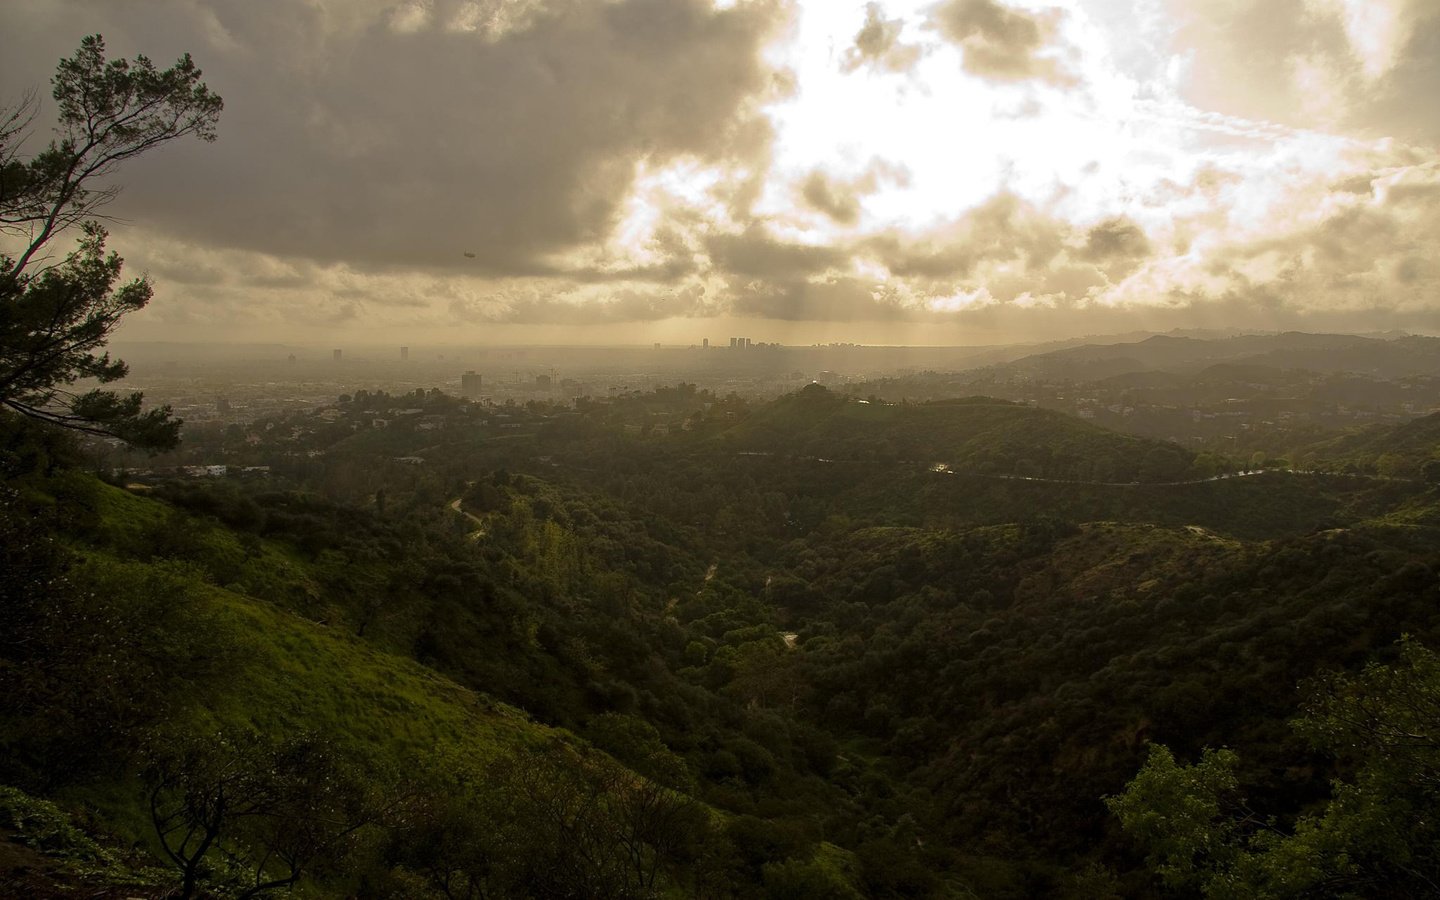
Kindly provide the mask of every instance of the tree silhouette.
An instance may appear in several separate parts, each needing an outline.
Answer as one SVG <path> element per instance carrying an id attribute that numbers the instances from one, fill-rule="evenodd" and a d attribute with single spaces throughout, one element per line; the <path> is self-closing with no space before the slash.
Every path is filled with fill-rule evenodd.
<path id="1" fill-rule="evenodd" d="M 151 819 L 162 849 L 181 877 L 180 897 L 196 897 L 205 881 L 229 891 L 241 899 L 292 887 L 317 861 L 342 858 L 354 833 L 384 817 L 383 805 L 368 798 L 357 777 L 348 772 L 326 742 L 310 734 L 269 741 L 259 735 L 221 735 L 163 740 L 150 750 L 146 774 Z"/>
<path id="2" fill-rule="evenodd" d="M 0 115 L 0 235 L 18 247 L 15 255 L 0 252 L 0 406 L 12 413 L 90 434 L 113 436 L 152 450 L 175 446 L 180 424 L 166 408 L 142 412 L 142 396 L 99 389 L 78 392 L 71 387 L 84 378 L 104 384 L 123 378 L 128 368 L 102 350 L 124 315 L 146 306 L 154 290 L 145 276 L 120 284 L 122 258 L 105 250 L 107 232 L 96 219 L 98 209 L 118 195 L 118 186 L 101 184 L 120 164 L 172 140 L 192 135 L 211 142 L 223 101 L 206 87 L 188 53 L 163 72 L 144 56 L 107 61 L 102 37 L 86 36 L 73 57 L 61 61 L 52 82 L 59 115 L 55 139 L 28 159 L 23 148 L 39 107 L 33 93 Z M 74 227 L 82 232 L 75 249 L 55 261 L 51 242 Z"/>

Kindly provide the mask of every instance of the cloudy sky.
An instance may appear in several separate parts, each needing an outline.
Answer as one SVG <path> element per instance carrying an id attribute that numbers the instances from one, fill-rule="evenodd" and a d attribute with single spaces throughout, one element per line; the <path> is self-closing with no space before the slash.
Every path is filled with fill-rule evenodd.
<path id="1" fill-rule="evenodd" d="M 496 0 L 6 0 L 0 43 L 0 86 L 11 101 L 29 86 L 48 94 L 48 76 L 85 33 L 103 33 L 112 56 L 146 53 L 162 65 L 189 50 L 226 103 L 216 144 L 172 145 L 122 170 L 111 245 L 156 282 L 156 300 L 121 335 L 133 339 L 446 342 L 689 343 L 746 333 L 756 340 L 968 344 L 1181 327 L 1440 330 L 1440 2 L 1412 0 Z"/>

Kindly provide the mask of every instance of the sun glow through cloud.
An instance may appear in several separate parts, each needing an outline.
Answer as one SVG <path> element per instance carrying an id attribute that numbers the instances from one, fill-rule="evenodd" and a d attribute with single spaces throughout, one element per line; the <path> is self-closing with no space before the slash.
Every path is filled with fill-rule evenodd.
<path id="1" fill-rule="evenodd" d="M 1427 311 L 1437 288 L 1425 231 L 1440 219 L 1428 188 L 1440 141 L 1426 41 L 1440 35 L 1440 11 L 1420 0 L 1308 0 L 1281 8 L 1264 0 L 732 0 L 441 0 L 323 4 L 163 1 L 90 10 L 123 53 L 157 33 L 160 55 L 191 48 L 230 106 L 212 157 L 191 148 L 168 164 L 142 163 L 117 212 L 147 226 L 125 236 L 131 263 L 157 271 L 158 301 L 130 327 L 163 336 L 208 323 L 239 335 L 287 318 L 359 331 L 541 327 L 589 341 L 646 331 L 662 338 L 694 332 L 698 320 L 748 320 L 780 332 L 909 341 L 1006 339 L 1077 326 L 1087 309 L 1170 317 L 1174 325 L 1211 320 L 1210 306 L 1310 318 L 1380 303 L 1393 310 Z M 0 74 L 17 84 L 45 69 L 71 42 L 61 4 L 24 0 L 18 8 L 34 39 L 0 56 Z M 247 282 L 245 274 L 280 266 L 289 277 Z M 389 59 L 383 74 L 362 60 Z"/>

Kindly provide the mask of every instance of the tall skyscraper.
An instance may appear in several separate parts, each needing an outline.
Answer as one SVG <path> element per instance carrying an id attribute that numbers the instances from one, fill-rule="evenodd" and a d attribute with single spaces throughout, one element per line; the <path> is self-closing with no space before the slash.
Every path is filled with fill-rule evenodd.
<path id="1" fill-rule="evenodd" d="M 461 391 L 462 395 L 468 398 L 478 397 L 482 390 L 482 376 L 471 370 L 466 372 L 462 375 L 461 382 Z"/>
<path id="2" fill-rule="evenodd" d="M 334 349 L 332 352 L 332 359 L 337 362 L 341 361 L 342 357 L 342 349 Z"/>
<path id="3" fill-rule="evenodd" d="M 401 346 L 400 349 L 400 359 L 403 361 L 407 361 L 409 358 L 409 346 Z"/>

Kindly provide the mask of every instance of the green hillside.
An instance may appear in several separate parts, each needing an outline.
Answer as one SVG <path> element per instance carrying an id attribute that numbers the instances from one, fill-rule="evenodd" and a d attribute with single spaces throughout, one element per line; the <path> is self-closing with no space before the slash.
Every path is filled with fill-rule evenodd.
<path id="1" fill-rule="evenodd" d="M 1190 475 L 1194 454 L 1173 445 L 1121 435 L 1054 412 L 981 397 L 912 405 L 871 403 L 837 395 L 818 386 L 812 386 L 769 405 L 724 435 L 736 449 L 843 460 L 899 460 L 942 462 L 967 471 L 1101 481 L 1173 481 Z"/>
<path id="2" fill-rule="evenodd" d="M 1304 450 L 1332 467 L 1351 466 L 1390 477 L 1420 478 L 1427 463 L 1440 459 L 1440 414 L 1433 414 L 1395 425 L 1382 425 L 1360 430 L 1310 446 Z"/>
<path id="3" fill-rule="evenodd" d="M 1129 831 L 1153 798 L 1110 809 L 1163 743 L 1178 773 L 1209 746 L 1237 752 L 1236 783 L 1282 832 L 1332 804 L 1332 781 L 1359 778 L 1360 764 L 1287 725 L 1313 702 L 1315 679 L 1397 661 L 1396 640 L 1440 643 L 1436 493 L 1422 481 L 1280 471 L 1211 479 L 1216 461 L 1025 406 L 982 399 L 921 405 L 865 403 L 814 387 L 766 405 L 676 391 L 567 410 L 504 408 L 435 433 L 333 429 L 324 453 L 247 480 L 152 479 L 129 490 L 17 453 L 3 517 L 8 609 L 0 677 L 4 733 L 0 827 L 26 893 L 84 885 L 142 896 L 184 892 L 188 857 L 194 891 L 233 894 L 291 877 L 306 896 L 1096 897 L 1165 895 Z M 168 856 L 165 827 L 225 771 L 267 800 L 264 811 L 228 824 L 205 854 Z M 1096 480 L 1098 470 L 1158 452 L 1189 467 L 1181 483 Z M 1052 476 L 999 467 L 1019 451 Z M 424 466 L 392 462 L 424 450 Z"/>
<path id="4" fill-rule="evenodd" d="M 641 777 L 567 731 L 541 725 L 519 710 L 382 647 L 404 632 L 399 622 L 362 639 L 354 628 L 364 600 L 340 595 L 314 554 L 72 473 L 10 493 L 4 516 L 6 566 L 29 577 L 7 585 L 9 651 L 0 674 L 10 699 L 3 708 L 3 781 L 54 800 L 56 808 L 15 793 L 5 836 L 16 853 L 40 853 L 49 874 L 0 873 L 38 896 L 79 884 L 125 883 L 133 894 L 170 896 L 185 873 L 148 813 L 150 797 L 172 814 L 227 784 L 236 810 L 253 798 L 264 809 L 225 821 L 211 849 L 195 858 L 196 889 L 225 893 L 298 878 L 309 892 L 395 896 L 443 895 L 456 881 L 506 896 L 551 884 L 558 895 L 578 888 L 621 897 L 643 885 L 696 885 L 698 841 L 731 848 L 725 822 L 674 788 L 690 788 L 684 765 L 640 721 L 614 715 L 591 723 L 593 735 L 649 774 Z M 56 844 L 46 822 L 68 820 L 103 823 L 102 844 L 146 848 L 139 857 L 91 847 L 89 837 Z M 821 846 L 811 838 L 792 844 L 793 867 L 817 878 L 830 870 L 808 860 Z M 445 834 L 438 847 L 422 836 Z"/>

